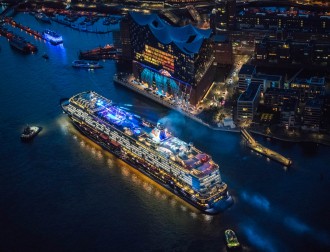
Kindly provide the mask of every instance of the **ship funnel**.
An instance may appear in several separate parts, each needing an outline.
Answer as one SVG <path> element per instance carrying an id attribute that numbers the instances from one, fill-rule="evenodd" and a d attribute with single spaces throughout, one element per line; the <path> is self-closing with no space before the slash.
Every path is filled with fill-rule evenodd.
<path id="1" fill-rule="evenodd" d="M 157 124 L 157 128 L 160 130 L 164 130 L 165 128 L 165 127 L 162 123 L 158 122 Z"/>

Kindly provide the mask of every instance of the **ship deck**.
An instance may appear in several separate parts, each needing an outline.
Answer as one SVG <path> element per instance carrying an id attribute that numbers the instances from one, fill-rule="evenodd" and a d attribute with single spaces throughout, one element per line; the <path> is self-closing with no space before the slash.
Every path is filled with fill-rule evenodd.
<path id="1" fill-rule="evenodd" d="M 203 176 L 210 173 L 219 168 L 218 165 L 213 162 L 211 156 L 203 153 L 192 145 L 192 143 L 187 143 L 172 135 L 166 128 L 161 125 L 155 125 L 145 120 L 139 116 L 123 109 L 109 100 L 91 91 L 87 92 L 81 93 L 71 98 L 70 101 L 87 110 L 88 112 L 108 123 L 131 138 L 157 152 L 166 158 L 169 158 L 187 171 L 192 171 L 195 176 Z"/>

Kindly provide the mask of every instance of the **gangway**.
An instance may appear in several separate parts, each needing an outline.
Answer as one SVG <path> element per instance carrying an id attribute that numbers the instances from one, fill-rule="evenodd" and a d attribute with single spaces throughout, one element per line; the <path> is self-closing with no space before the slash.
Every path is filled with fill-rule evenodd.
<path id="1" fill-rule="evenodd" d="M 282 164 L 286 166 L 287 167 L 291 165 L 292 163 L 292 161 L 288 158 L 287 158 L 276 152 L 265 147 L 256 141 L 250 134 L 246 129 L 242 128 L 241 131 L 242 135 L 246 140 L 248 147 L 249 147 L 253 150 L 265 156 Z"/>

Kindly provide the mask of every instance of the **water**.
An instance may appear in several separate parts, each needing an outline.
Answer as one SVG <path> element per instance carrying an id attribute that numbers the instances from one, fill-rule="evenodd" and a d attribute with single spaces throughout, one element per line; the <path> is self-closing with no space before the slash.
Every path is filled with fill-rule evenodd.
<path id="1" fill-rule="evenodd" d="M 228 228 L 234 229 L 245 251 L 325 251 L 330 249 L 330 217 L 329 210 L 330 172 L 327 165 L 330 161 L 329 147 L 306 144 L 290 144 L 256 138 L 261 142 L 295 161 L 291 169 L 286 170 L 280 165 L 252 152 L 246 147 L 238 134 L 213 131 L 152 102 L 112 82 L 113 74 L 117 71 L 115 61 L 102 62 L 105 68 L 93 71 L 76 70 L 71 67 L 71 62 L 77 58 L 77 52 L 112 42 L 111 34 L 102 35 L 82 33 L 55 23 L 50 25 L 39 23 L 29 14 L 19 14 L 14 19 L 40 31 L 47 28 L 58 31 L 64 38 L 64 46 L 53 46 L 42 41 L 35 41 L 31 36 L 14 29 L 39 47 L 39 53 L 32 55 L 22 55 L 11 48 L 5 38 L 0 37 L 0 88 L 1 96 L 0 203 L 0 251 L 195 251 L 225 251 L 224 230 Z M 169 127 L 177 136 L 194 144 L 211 155 L 220 166 L 223 180 L 227 182 L 236 203 L 229 209 L 216 217 L 202 214 L 146 177 L 100 148 L 75 130 L 60 109 L 59 100 L 85 90 L 93 90 L 122 104 L 133 104 L 127 108 L 151 120 L 161 118 L 170 119 Z M 42 126 L 44 130 L 30 143 L 21 143 L 18 137 L 27 123 Z M 41 57 L 45 51 L 50 56 L 48 61 Z"/>

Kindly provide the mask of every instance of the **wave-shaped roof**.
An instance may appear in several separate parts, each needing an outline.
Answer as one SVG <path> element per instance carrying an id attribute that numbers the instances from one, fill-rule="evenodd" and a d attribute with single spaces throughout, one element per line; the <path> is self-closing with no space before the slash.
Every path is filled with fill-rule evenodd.
<path id="1" fill-rule="evenodd" d="M 147 15 L 136 12 L 129 12 L 130 16 L 132 17 L 135 22 L 141 26 L 148 26 L 151 31 L 158 41 L 159 41 L 163 44 L 169 44 L 172 42 L 183 52 L 187 54 L 193 54 L 198 53 L 202 44 L 204 39 L 209 38 L 211 34 L 211 29 L 200 29 L 195 27 L 190 24 L 186 26 L 180 27 L 175 27 L 171 26 L 165 22 L 156 14 L 151 14 Z"/>

